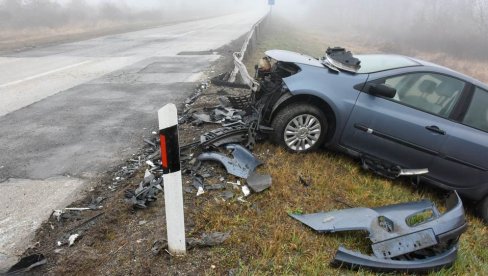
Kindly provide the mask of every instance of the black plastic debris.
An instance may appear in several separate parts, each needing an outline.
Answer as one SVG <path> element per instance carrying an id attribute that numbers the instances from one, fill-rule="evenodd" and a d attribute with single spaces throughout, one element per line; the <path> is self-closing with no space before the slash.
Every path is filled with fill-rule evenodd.
<path id="1" fill-rule="evenodd" d="M 155 201 L 157 199 L 156 195 L 161 191 L 163 191 L 162 185 L 163 181 L 162 177 L 157 178 L 147 170 L 146 171 L 143 182 L 142 180 L 137 189 L 133 191 L 128 189 L 125 193 L 126 201 L 131 204 L 136 208 L 147 208 L 148 203 Z"/>
<path id="2" fill-rule="evenodd" d="M 248 139 L 249 127 L 244 125 L 238 125 L 236 126 L 226 127 L 215 129 L 206 133 L 201 136 L 200 141 L 201 146 L 205 148 L 211 146 L 218 147 L 227 144 L 233 144 L 237 143 L 238 144 L 245 143 Z"/>
<path id="3" fill-rule="evenodd" d="M 36 267 L 43 265 L 47 263 L 47 260 L 43 254 L 38 253 L 32 255 L 21 258 L 18 262 L 7 271 L 7 275 L 19 275 L 21 274 L 29 271 Z"/>

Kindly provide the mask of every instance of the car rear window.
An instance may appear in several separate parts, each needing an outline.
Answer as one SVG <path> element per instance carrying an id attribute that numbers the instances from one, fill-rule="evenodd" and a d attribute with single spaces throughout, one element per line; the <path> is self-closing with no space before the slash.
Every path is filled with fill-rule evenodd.
<path id="1" fill-rule="evenodd" d="M 415 66 L 419 66 L 420 64 L 413 60 L 406 57 L 393 55 L 355 55 L 361 62 L 361 68 L 356 73 L 371 73 L 388 70 L 399 68 Z"/>
<path id="2" fill-rule="evenodd" d="M 476 88 L 472 101 L 464 118 L 463 123 L 469 126 L 488 132 L 488 92 L 483 90 L 479 88 Z"/>

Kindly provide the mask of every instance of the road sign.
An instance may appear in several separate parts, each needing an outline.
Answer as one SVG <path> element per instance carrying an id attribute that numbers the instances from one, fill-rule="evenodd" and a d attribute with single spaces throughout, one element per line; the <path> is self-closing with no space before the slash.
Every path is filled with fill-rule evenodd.
<path id="1" fill-rule="evenodd" d="M 268 0 L 268 5 L 272 6 L 275 5 L 275 0 Z"/>
<path id="2" fill-rule="evenodd" d="M 161 157 L 163 172 L 165 207 L 167 230 L 168 250 L 174 254 L 186 254 L 186 246 L 184 220 L 183 198 L 182 185 L 182 179 L 180 167 L 180 154 L 178 136 L 178 122 L 177 109 L 174 104 L 168 104 L 158 110 L 159 129 L 161 152 Z"/>

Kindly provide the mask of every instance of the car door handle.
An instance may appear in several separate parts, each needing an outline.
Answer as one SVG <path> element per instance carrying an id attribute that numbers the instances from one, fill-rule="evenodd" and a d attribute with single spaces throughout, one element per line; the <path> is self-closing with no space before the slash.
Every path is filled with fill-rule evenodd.
<path id="1" fill-rule="evenodd" d="M 434 126 L 426 126 L 425 128 L 430 131 L 443 135 L 447 134 L 446 133 L 445 131 L 441 129 L 437 126 L 433 125 Z"/>

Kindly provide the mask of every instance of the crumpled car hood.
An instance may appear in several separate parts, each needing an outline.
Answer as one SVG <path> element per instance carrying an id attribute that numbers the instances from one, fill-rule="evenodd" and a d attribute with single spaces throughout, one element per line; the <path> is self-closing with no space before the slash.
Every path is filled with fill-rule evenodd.
<path id="1" fill-rule="evenodd" d="M 302 64 L 324 68 L 324 65 L 318 60 L 312 57 L 302 54 L 290 51 L 282 50 L 270 50 L 265 52 L 266 56 L 267 56 L 278 61 L 285 62 L 295 63 L 298 64 Z"/>

